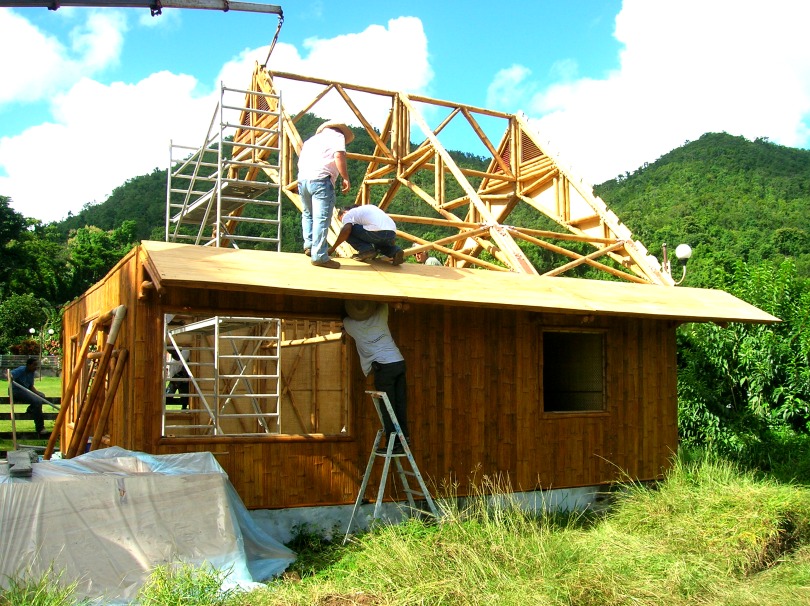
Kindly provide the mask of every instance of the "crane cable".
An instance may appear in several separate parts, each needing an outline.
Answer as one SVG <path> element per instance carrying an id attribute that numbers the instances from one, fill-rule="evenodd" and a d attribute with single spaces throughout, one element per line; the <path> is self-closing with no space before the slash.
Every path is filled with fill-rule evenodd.
<path id="1" fill-rule="evenodd" d="M 269 48 L 266 60 L 262 66 L 263 69 L 266 69 L 271 55 L 277 42 L 284 19 L 283 13 L 279 13 L 278 20 L 278 25 L 274 36 Z"/>

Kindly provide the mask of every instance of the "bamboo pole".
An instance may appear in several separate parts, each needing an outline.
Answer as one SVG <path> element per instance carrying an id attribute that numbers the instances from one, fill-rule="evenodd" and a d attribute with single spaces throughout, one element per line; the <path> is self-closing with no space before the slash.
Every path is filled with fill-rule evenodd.
<path id="1" fill-rule="evenodd" d="M 337 341 L 343 338 L 343 333 L 331 333 L 329 334 L 297 339 L 286 340 L 279 343 L 279 347 L 314 345 L 321 344 L 332 341 Z"/>
<path id="2" fill-rule="evenodd" d="M 89 348 L 95 335 L 95 321 L 91 321 L 88 325 L 85 338 L 82 344 L 71 374 L 68 384 L 65 390 L 61 406 L 54 424 L 54 427 L 45 450 L 43 458 L 48 461 L 53 453 L 56 440 L 64 423 L 65 417 L 79 377 L 81 369 L 85 363 Z"/>
<path id="3" fill-rule="evenodd" d="M 77 453 L 80 447 L 85 444 L 89 436 L 90 426 L 90 420 L 96 400 L 104 385 L 104 380 L 117 336 L 126 313 L 126 306 L 121 305 L 114 309 L 114 316 L 108 337 L 105 342 L 102 357 L 99 361 L 95 377 L 88 396 L 85 409 L 77 420 L 66 458 L 73 458 Z"/>
<path id="4" fill-rule="evenodd" d="M 128 356 L 128 349 L 120 349 L 118 355 L 116 363 L 99 417 L 97 424 L 93 433 L 94 439 L 91 446 L 91 451 L 98 449 L 102 441 L 103 432 L 105 431 L 113 400 L 117 391 L 117 388 L 122 376 Z"/>

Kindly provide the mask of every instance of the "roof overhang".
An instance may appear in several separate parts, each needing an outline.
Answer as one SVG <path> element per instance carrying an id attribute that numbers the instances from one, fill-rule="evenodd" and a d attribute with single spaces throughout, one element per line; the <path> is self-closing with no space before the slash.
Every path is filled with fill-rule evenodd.
<path id="1" fill-rule="evenodd" d="M 524 274 L 406 263 L 396 267 L 380 260 L 367 263 L 340 258 L 341 269 L 333 270 L 313 266 L 304 254 L 208 247 L 144 240 L 140 252 L 157 289 L 190 288 L 312 297 L 372 299 L 389 303 L 413 303 L 523 310 L 537 312 L 610 315 L 690 322 L 729 322 L 774 323 L 779 319 L 723 291 L 559 277 L 546 277 Z"/>

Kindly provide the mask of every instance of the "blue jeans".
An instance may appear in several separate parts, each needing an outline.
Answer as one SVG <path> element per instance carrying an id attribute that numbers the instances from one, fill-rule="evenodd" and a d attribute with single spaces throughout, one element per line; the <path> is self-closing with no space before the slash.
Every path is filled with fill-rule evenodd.
<path id="1" fill-rule="evenodd" d="M 385 256 L 393 258 L 396 253 L 400 250 L 395 243 L 396 233 L 390 230 L 372 231 L 367 230 L 361 225 L 353 223 L 351 233 L 347 239 L 348 243 L 360 253 L 373 249 Z"/>
<path id="2" fill-rule="evenodd" d="M 321 263 L 329 261 L 327 236 L 334 209 L 336 197 L 333 183 L 329 177 L 319 179 L 299 181 L 299 193 L 301 197 L 302 209 L 302 230 L 305 249 L 311 248 L 311 261 Z"/>

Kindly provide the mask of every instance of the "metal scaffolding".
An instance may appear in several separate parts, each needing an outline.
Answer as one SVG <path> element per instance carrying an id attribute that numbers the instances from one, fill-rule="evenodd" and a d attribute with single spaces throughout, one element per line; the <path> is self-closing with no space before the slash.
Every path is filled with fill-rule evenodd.
<path id="1" fill-rule="evenodd" d="M 220 98 L 202 145 L 193 147 L 171 143 L 165 224 L 165 240 L 207 246 L 239 248 L 239 243 L 249 243 L 250 247 L 280 250 L 281 201 L 280 190 L 282 128 L 280 95 L 268 92 L 228 88 L 222 84 Z"/>
<path id="2" fill-rule="evenodd" d="M 194 435 L 258 435 L 277 434 L 280 430 L 280 369 L 279 344 L 280 320 L 276 318 L 232 317 L 215 316 L 207 319 L 175 327 L 166 322 L 166 354 L 176 351 L 176 361 L 182 365 L 184 372 L 179 379 L 170 375 L 170 364 L 166 365 L 165 382 L 176 381 L 185 387 L 176 398 L 167 392 L 164 398 L 163 436 Z M 188 408 L 177 409 L 178 399 L 188 401 Z"/>

